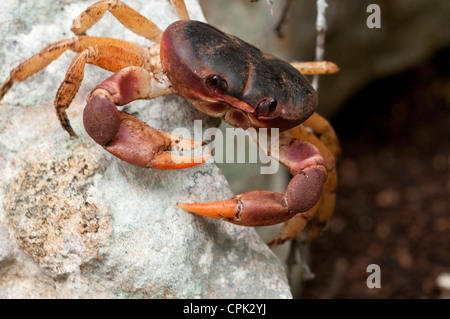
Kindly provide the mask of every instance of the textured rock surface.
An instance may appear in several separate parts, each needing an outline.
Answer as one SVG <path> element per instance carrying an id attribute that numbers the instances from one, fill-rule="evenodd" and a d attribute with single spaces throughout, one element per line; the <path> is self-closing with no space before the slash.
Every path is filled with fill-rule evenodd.
<path id="1" fill-rule="evenodd" d="M 79 139 L 72 139 L 60 128 L 52 107 L 53 98 L 74 53 L 65 54 L 41 72 L 21 83 L 16 84 L 1 103 L 0 130 L 0 202 L 0 298 L 189 298 L 291 298 L 282 264 L 265 245 L 254 230 L 195 216 L 178 209 L 175 203 L 179 201 L 204 201 L 224 199 L 232 195 L 227 182 L 217 167 L 211 163 L 180 171 L 162 171 L 139 169 L 113 158 L 88 138 L 81 125 L 81 115 L 86 94 L 110 73 L 86 65 L 85 80 L 68 114 Z M 25 3 L 10 0 L 0 3 L 0 36 L 2 43 L 0 50 L 0 80 L 5 79 L 11 68 L 52 42 L 72 36 L 69 29 L 72 19 L 94 1 L 29 1 Z M 178 127 L 191 127 L 194 119 L 202 119 L 204 128 L 216 124 L 175 95 L 149 101 L 135 102 L 124 109 L 155 127 L 169 132 Z M 176 18 L 166 0 L 126 2 L 164 28 Z M 147 44 L 145 40 L 129 32 L 107 13 L 88 33 L 94 35 L 112 36 Z M 187 1 L 191 15 L 198 19 L 204 19 L 196 1 Z"/>

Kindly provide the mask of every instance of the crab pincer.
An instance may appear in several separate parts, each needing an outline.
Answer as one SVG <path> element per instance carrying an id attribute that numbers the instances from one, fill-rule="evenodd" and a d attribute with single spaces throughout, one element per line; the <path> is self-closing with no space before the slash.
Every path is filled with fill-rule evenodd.
<path id="1" fill-rule="evenodd" d="M 287 133 L 282 133 L 280 140 L 280 151 L 278 160 L 287 167 L 293 176 L 288 186 L 285 194 L 268 191 L 253 191 L 237 195 L 231 199 L 206 203 L 178 203 L 178 207 L 196 214 L 226 221 L 243 226 L 264 226 L 277 224 L 287 221 L 297 214 L 302 214 L 306 222 L 314 216 L 310 213 L 321 197 L 324 184 L 327 178 L 327 169 L 325 161 L 319 150 L 312 144 L 294 138 Z"/>
<path id="2" fill-rule="evenodd" d="M 83 122 L 86 130 L 91 138 L 109 152 L 124 161 L 139 167 L 146 167 L 164 170 L 181 169 L 198 165 L 207 161 L 211 154 L 188 156 L 178 155 L 170 151 L 188 151 L 203 147 L 202 142 L 181 138 L 153 128 L 133 116 L 118 110 L 116 105 L 124 105 L 136 98 L 129 89 L 130 82 L 137 81 L 141 75 L 145 75 L 141 69 L 129 68 L 116 73 L 94 89 L 87 99 L 87 103 L 83 115 Z M 140 94 L 138 83 L 134 83 L 134 92 Z"/>

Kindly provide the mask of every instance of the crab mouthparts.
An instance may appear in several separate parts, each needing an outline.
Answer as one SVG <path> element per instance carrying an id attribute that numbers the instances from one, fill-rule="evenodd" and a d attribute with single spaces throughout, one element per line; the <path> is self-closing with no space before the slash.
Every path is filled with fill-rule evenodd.
<path id="1" fill-rule="evenodd" d="M 249 113 L 233 107 L 230 107 L 223 117 L 223 120 L 234 127 L 247 128 L 252 126 L 251 123 L 249 116 Z"/>
<path id="2" fill-rule="evenodd" d="M 240 110 L 246 113 L 251 114 L 255 112 L 255 108 L 251 106 L 245 102 L 238 99 L 234 97 L 230 96 L 224 96 L 223 99 L 226 103 L 230 105 L 230 106 Z"/>

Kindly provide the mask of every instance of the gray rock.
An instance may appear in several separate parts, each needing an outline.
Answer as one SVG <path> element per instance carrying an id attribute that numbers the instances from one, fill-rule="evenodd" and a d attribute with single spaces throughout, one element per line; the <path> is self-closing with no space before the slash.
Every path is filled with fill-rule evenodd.
<path id="1" fill-rule="evenodd" d="M 85 133 L 81 121 L 85 97 L 93 87 L 110 74 L 91 65 L 86 66 L 85 80 L 68 113 L 75 131 L 80 135 L 78 139 L 70 138 L 59 125 L 52 106 L 54 95 L 75 53 L 68 52 L 36 75 L 14 86 L 1 103 L 0 126 L 0 202 L 0 297 L 5 298 L 292 298 L 282 265 L 253 229 L 195 216 L 178 208 L 176 202 L 207 201 L 225 199 L 232 196 L 228 183 L 214 163 L 178 171 L 161 171 L 137 168 L 114 158 L 93 142 Z M 0 50 L 0 79 L 5 79 L 12 68 L 50 43 L 71 36 L 70 25 L 72 20 L 93 1 L 35 1 L 19 2 L 10 0 L 0 3 L 0 36 L 2 43 Z M 191 127 L 193 119 L 201 119 L 205 128 L 218 124 L 199 112 L 179 97 L 169 96 L 151 101 L 133 102 L 125 109 L 153 126 L 170 132 L 177 127 Z M 164 28 L 176 18 L 166 0 L 136 1 L 126 2 Z M 148 45 L 147 41 L 129 32 L 107 13 L 104 18 L 87 33 L 94 35 L 113 36 Z M 204 20 L 200 7 L 196 1 L 187 1 L 192 18 Z"/>

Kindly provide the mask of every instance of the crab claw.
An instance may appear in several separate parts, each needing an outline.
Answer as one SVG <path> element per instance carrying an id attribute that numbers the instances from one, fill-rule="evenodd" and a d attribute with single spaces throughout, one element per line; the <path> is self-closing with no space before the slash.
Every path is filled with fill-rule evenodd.
<path id="1" fill-rule="evenodd" d="M 185 156 L 168 152 L 175 151 L 195 150 L 204 144 L 198 141 L 180 138 L 153 128 L 134 117 L 124 112 L 120 112 L 113 103 L 106 95 L 100 94 L 95 94 L 89 100 L 83 114 L 83 120 L 86 131 L 95 141 L 108 151 L 117 157 L 129 163 L 139 167 L 153 168 L 163 170 L 183 169 L 201 164 L 207 161 L 211 155 L 210 153 L 193 156 Z"/>
<path id="2" fill-rule="evenodd" d="M 240 194 L 228 200 L 204 203 L 178 203 L 177 205 L 187 211 L 200 215 L 212 218 L 219 219 L 243 226 L 264 226 L 273 225 L 287 221 L 297 214 L 301 214 L 305 220 L 312 218 L 308 213 L 318 202 L 322 195 L 324 184 L 327 178 L 327 169 L 325 161 L 320 152 L 314 145 L 283 135 L 280 140 L 282 148 L 280 152 L 280 160 L 290 171 L 294 175 L 287 188 L 285 194 L 268 191 L 254 191 Z"/>
<path id="3" fill-rule="evenodd" d="M 205 203 L 195 203 L 191 204 L 183 203 L 177 203 L 178 206 L 187 211 L 200 215 L 212 218 L 224 220 L 242 226 L 266 226 L 281 223 L 293 217 L 297 213 L 291 212 L 287 209 L 285 202 L 284 194 L 265 191 L 254 191 L 238 195 L 228 200 Z"/>
<path id="4" fill-rule="evenodd" d="M 327 175 L 325 167 L 319 165 L 306 168 L 292 179 L 285 194 L 268 191 L 253 191 L 237 195 L 231 199 L 220 201 L 204 203 L 177 203 L 178 206 L 187 211 L 211 218 L 219 219 L 243 226 L 264 226 L 273 225 L 287 221 L 295 215 L 299 213 L 306 212 L 314 206 L 320 198 Z"/>

